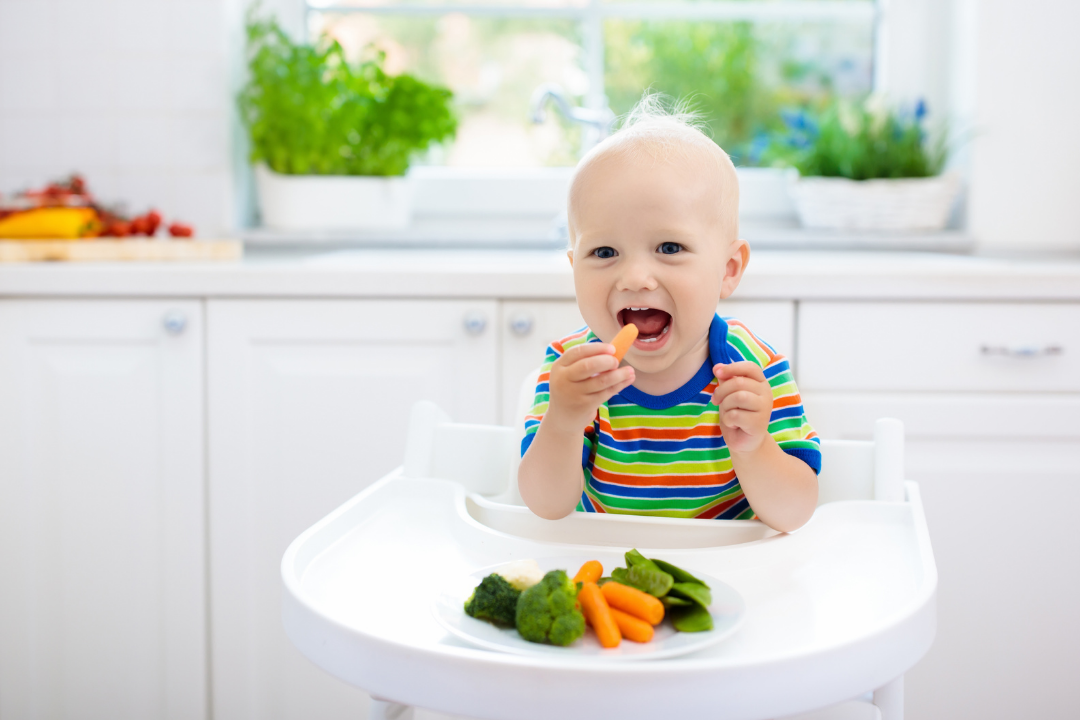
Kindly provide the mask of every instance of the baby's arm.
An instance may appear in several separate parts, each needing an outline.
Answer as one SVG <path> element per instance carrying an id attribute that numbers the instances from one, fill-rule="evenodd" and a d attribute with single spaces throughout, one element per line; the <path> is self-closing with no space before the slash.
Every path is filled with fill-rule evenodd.
<path id="1" fill-rule="evenodd" d="M 799 528 L 810 518 L 817 504 L 818 486 L 816 473 L 806 462 L 783 451 L 769 432 L 769 422 L 773 408 L 772 390 L 761 367 L 749 360 L 726 365 L 718 364 L 713 369 L 719 383 L 712 399 L 719 409 L 719 423 L 729 450 L 735 471 L 747 500 L 759 518 L 772 528 L 785 533 Z"/>
<path id="2" fill-rule="evenodd" d="M 614 346 L 604 343 L 586 343 L 571 348 L 554 362 L 550 370 L 548 408 L 542 419 L 532 442 L 521 461 L 518 474 L 519 491 L 527 506 L 538 516 L 548 519 L 563 518 L 574 510 L 580 498 L 584 480 L 581 461 L 584 428 L 592 422 L 600 405 L 633 382 L 635 373 L 630 366 L 621 368 L 613 355 Z"/>

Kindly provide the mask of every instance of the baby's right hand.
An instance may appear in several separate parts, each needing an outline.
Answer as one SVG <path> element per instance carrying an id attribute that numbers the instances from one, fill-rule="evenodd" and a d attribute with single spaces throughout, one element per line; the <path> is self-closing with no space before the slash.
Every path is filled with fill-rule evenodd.
<path id="1" fill-rule="evenodd" d="M 635 377 L 633 368 L 629 366 L 619 367 L 619 362 L 614 356 L 614 346 L 607 343 L 587 343 L 571 348 L 552 364 L 549 379 L 549 405 L 547 417 L 555 417 L 558 424 L 576 432 L 586 425 L 591 424 L 600 405 L 631 384 Z"/>

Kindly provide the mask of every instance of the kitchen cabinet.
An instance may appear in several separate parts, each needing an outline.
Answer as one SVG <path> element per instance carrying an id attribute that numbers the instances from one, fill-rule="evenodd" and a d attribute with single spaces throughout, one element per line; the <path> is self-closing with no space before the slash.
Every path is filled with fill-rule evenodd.
<path id="1" fill-rule="evenodd" d="M 402 461 L 408 414 L 414 401 L 434 400 L 458 422 L 495 424 L 497 413 L 497 306 L 494 300 L 344 300 L 234 301 L 210 301 L 208 310 L 209 486 L 213 716 L 217 720 L 356 720 L 366 713 L 366 695 L 328 676 L 300 655 L 283 633 L 280 615 L 280 560 L 287 546 L 302 531 Z"/>
<path id="2" fill-rule="evenodd" d="M 190 300 L 0 300 L 0 720 L 79 718 L 196 720 L 207 717 L 206 579 L 202 302 Z"/>
<path id="3" fill-rule="evenodd" d="M 824 438 L 868 438 L 875 417 L 898 417 L 906 423 L 906 477 L 919 482 L 939 570 L 938 635 L 928 655 L 905 677 L 906 716 L 914 720 L 965 718 L 1067 717 L 1075 714 L 1070 672 L 1080 665 L 1080 580 L 1074 570 L 1080 559 L 1080 537 L 1073 528 L 1080 497 L 1080 305 L 1068 303 L 855 303 L 806 302 L 799 305 L 799 379 L 809 419 Z"/>
<path id="4" fill-rule="evenodd" d="M 541 364 L 546 347 L 554 340 L 564 337 L 585 324 L 574 301 L 504 301 L 501 305 L 500 327 L 502 339 L 500 357 L 501 379 L 501 423 L 512 426 L 521 420 L 517 415 L 518 398 L 524 378 Z M 782 301 L 750 301 L 728 300 L 719 304 L 718 311 L 722 316 L 738 318 L 781 353 L 789 355 L 794 352 L 795 303 Z"/>

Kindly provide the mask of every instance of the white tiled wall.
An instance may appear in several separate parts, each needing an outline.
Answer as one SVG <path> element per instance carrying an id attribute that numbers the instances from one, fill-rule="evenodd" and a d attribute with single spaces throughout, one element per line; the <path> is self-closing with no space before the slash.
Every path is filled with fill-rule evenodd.
<path id="1" fill-rule="evenodd" d="M 0 0 L 0 192 L 5 193 L 80 171 L 96 194 L 104 202 L 123 202 L 132 213 L 156 207 L 169 219 L 177 218 L 193 223 L 201 237 L 226 235 L 234 224 L 231 134 L 233 107 L 227 39 L 231 3 L 226 0 Z"/>

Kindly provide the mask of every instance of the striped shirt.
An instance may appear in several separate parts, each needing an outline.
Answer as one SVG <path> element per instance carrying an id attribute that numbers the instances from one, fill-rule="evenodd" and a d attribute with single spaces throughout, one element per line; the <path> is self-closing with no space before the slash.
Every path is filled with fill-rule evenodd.
<path id="1" fill-rule="evenodd" d="M 718 422 L 718 408 L 710 399 L 718 384 L 711 370 L 715 364 L 749 360 L 762 367 L 774 395 L 768 431 L 785 452 L 806 462 L 817 473 L 820 469 L 819 439 L 807 421 L 788 361 L 736 319 L 715 317 L 710 328 L 709 347 L 710 357 L 690 381 L 677 390 L 661 396 L 648 395 L 631 385 L 602 405 L 591 426 L 584 429 L 582 460 L 585 484 L 576 510 L 686 518 L 751 519 L 756 517 L 742 491 Z M 548 407 L 550 367 L 563 353 L 578 344 L 601 341 L 586 327 L 548 346 L 530 413 L 526 417 L 526 433 L 520 449 L 524 456 Z"/>

